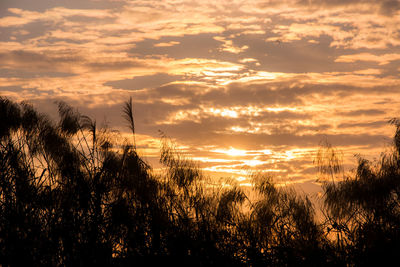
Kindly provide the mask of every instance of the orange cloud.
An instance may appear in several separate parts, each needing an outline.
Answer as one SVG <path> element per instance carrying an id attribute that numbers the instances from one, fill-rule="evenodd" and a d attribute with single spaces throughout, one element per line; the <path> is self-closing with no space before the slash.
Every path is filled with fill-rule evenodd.
<path id="1" fill-rule="evenodd" d="M 392 133 L 384 121 L 398 112 L 400 43 L 399 8 L 393 1 L 301 1 L 297 0 L 215 1 L 127 1 L 122 5 L 106 9 L 101 6 L 92 9 L 57 7 L 50 6 L 40 11 L 31 6 L 26 8 L 7 7 L 7 16 L 0 18 L 2 37 L 0 41 L 0 94 L 20 100 L 29 99 L 45 110 L 52 101 L 61 99 L 101 118 L 106 114 L 119 130 L 124 131 L 123 123 L 120 119 L 120 106 L 130 95 L 134 98 L 138 130 L 138 144 L 152 160 L 156 159 L 159 144 L 157 130 L 161 129 L 170 135 L 196 159 L 200 161 L 204 170 L 217 175 L 233 175 L 246 184 L 245 176 L 248 170 L 275 172 L 282 178 L 294 177 L 301 179 L 315 175 L 312 168 L 312 156 L 321 138 L 327 136 L 345 151 L 346 163 L 350 164 L 352 150 L 370 155 Z"/>
<path id="2" fill-rule="evenodd" d="M 339 56 L 335 61 L 335 62 L 339 62 L 352 63 L 358 61 L 369 61 L 378 63 L 379 65 L 383 65 L 388 64 L 392 61 L 399 60 L 400 58 L 400 53 L 398 54 L 389 54 L 377 55 L 369 53 L 358 53 L 360 54 L 343 55 Z"/>

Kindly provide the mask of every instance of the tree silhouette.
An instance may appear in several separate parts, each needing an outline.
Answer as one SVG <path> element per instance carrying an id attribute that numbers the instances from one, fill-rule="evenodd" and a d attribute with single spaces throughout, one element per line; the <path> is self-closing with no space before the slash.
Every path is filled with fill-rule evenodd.
<path id="1" fill-rule="evenodd" d="M 345 177 L 341 182 L 329 182 L 324 185 L 327 214 L 326 218 L 327 232 L 335 232 L 335 246 L 341 260 L 356 265 L 392 265 L 397 258 L 397 254 L 400 248 L 400 140 L 400 125 L 397 119 L 389 121 L 397 127 L 393 141 L 393 148 L 391 152 L 382 154 L 380 160 L 374 163 L 358 156 L 358 165 L 355 175 Z"/>
<path id="2" fill-rule="evenodd" d="M 363 265 L 386 263 L 395 258 L 400 246 L 400 209 L 399 204 L 400 176 L 400 124 L 397 119 L 391 121 L 396 127 L 393 152 L 384 155 L 376 165 L 360 157 L 356 174 L 337 182 L 333 177 L 342 171 L 335 150 L 331 147 L 316 162 L 329 178 L 324 180 L 325 220 L 320 223 L 316 220 L 312 202 L 294 191 L 275 185 L 272 177 L 259 174 L 252 176 L 253 186 L 249 193 L 232 181 L 217 183 L 204 175 L 196 164 L 174 148 L 168 138 L 163 135 L 160 160 L 165 170 L 158 174 L 137 154 L 132 99 L 125 103 L 123 113 L 132 132 L 132 141 L 122 139 L 120 134 L 106 127 L 99 127 L 96 121 L 79 113 L 63 102 L 58 102 L 59 120 L 54 122 L 25 102 L 18 104 L 0 97 L 0 263 L 5 266 L 89 266 L 95 265 L 118 266 L 144 265 L 228 266 L 280 266 Z"/>

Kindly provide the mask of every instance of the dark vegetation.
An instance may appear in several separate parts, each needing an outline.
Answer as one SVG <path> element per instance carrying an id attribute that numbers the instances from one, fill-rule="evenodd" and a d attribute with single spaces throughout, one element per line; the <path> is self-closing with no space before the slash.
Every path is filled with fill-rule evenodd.
<path id="1" fill-rule="evenodd" d="M 317 221 L 311 201 L 293 191 L 275 186 L 271 177 L 253 175 L 254 195 L 251 200 L 239 186 L 224 187 L 210 184 L 195 164 L 179 155 L 164 138 L 160 161 L 166 168 L 165 174 L 156 175 L 148 164 L 141 159 L 136 152 L 134 136 L 135 132 L 131 101 L 127 102 L 123 110 L 132 132 L 132 141 L 116 142 L 119 135 L 106 128 L 99 128 L 95 121 L 78 113 L 64 103 L 59 103 L 59 122 L 55 123 L 26 103 L 17 104 L 5 98 L 0 98 L 0 263 L 4 266 L 148 266 L 152 265 L 221 266 L 295 266 L 388 265 L 400 250 L 400 121 L 391 120 L 396 127 L 393 151 L 382 156 L 379 162 L 372 163 L 360 157 L 357 170 L 353 176 L 324 182 L 323 218 Z M 321 172 L 334 179 L 340 171 L 335 151 L 329 146 L 318 160 Z"/>

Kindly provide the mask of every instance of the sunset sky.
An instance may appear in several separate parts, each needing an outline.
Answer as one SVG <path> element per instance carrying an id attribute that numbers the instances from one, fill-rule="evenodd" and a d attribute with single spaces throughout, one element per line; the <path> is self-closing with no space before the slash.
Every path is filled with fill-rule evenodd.
<path id="1" fill-rule="evenodd" d="M 342 151 L 345 165 L 349 170 L 356 162 L 355 153 L 372 159 L 389 146 L 394 128 L 387 123 L 390 118 L 400 116 L 400 2 L 392 0 L 311 0 L 196 1 L 182 0 L 167 1 L 81 0 L 1 0 L 0 8 L 0 94 L 17 101 L 28 100 L 41 111 L 54 113 L 55 107 L 54 101 L 63 100 L 81 112 L 96 118 L 99 123 L 106 120 L 110 126 L 124 133 L 129 131 L 121 116 L 122 104 L 132 96 L 133 101 L 139 153 L 156 167 L 159 153 L 160 130 L 174 141 L 180 151 L 197 162 L 212 177 L 232 176 L 244 185 L 248 183 L 247 174 L 252 171 L 271 172 L 278 181 L 311 183 L 317 179 L 313 159 L 321 141 L 326 140 Z"/>

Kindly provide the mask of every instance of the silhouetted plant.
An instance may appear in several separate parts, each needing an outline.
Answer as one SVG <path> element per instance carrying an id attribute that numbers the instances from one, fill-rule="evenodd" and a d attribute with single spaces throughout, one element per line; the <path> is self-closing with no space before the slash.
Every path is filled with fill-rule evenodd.
<path id="1" fill-rule="evenodd" d="M 59 121 L 55 123 L 25 102 L 17 104 L 5 98 L 0 98 L 0 263 L 6 266 L 43 265 L 56 266 L 83 266 L 100 265 L 117 266 L 173 264 L 191 266 L 226 265 L 277 266 L 366 265 L 392 259 L 399 248 L 400 226 L 399 184 L 400 167 L 400 122 L 391 120 L 396 127 L 393 152 L 385 155 L 375 165 L 360 157 L 356 176 L 337 179 L 338 175 L 343 174 L 337 151 L 327 145 L 327 153 L 320 151 L 318 163 L 321 170 L 330 179 L 324 179 L 325 221 L 318 224 L 311 200 L 287 188 L 275 186 L 272 177 L 254 174 L 251 197 L 239 186 L 232 181 L 214 182 L 192 161 L 177 151 L 164 135 L 160 161 L 164 167 L 164 172 L 155 174 L 151 168 L 137 153 L 132 99 L 126 102 L 123 111 L 133 137 L 133 143 L 123 139 L 118 133 L 106 127 L 99 127 L 95 121 L 73 109 L 65 103 L 58 101 Z"/>
<path id="2" fill-rule="evenodd" d="M 130 97 L 129 101 L 126 102 L 123 109 L 123 116 L 126 120 L 128 123 L 128 125 L 131 130 L 133 138 L 133 145 L 136 150 L 135 128 L 135 126 L 133 112 L 133 107 L 132 98 Z"/>
<path id="3" fill-rule="evenodd" d="M 252 265 L 297 265 L 304 265 L 306 266 L 323 264 L 327 260 L 324 251 L 325 247 L 325 243 L 323 239 L 323 231 L 314 219 L 314 213 L 312 205 L 310 201 L 307 197 L 303 198 L 299 196 L 293 191 L 286 189 L 276 187 L 271 177 L 260 175 L 256 175 L 253 179 L 254 187 L 259 195 L 258 200 L 254 203 L 247 218 L 241 222 L 245 238 L 248 263 Z"/>
<path id="4" fill-rule="evenodd" d="M 328 233 L 332 232 L 336 234 L 333 238 L 340 259 L 344 262 L 359 265 L 381 265 L 389 264 L 396 260 L 400 245 L 400 153 L 400 125 L 396 118 L 390 121 L 396 126 L 392 152 L 383 154 L 377 162 L 373 163 L 358 156 L 358 166 L 354 176 L 346 176 L 343 181 L 324 183 L 325 197 L 325 205 L 327 209 L 325 225 Z"/>

